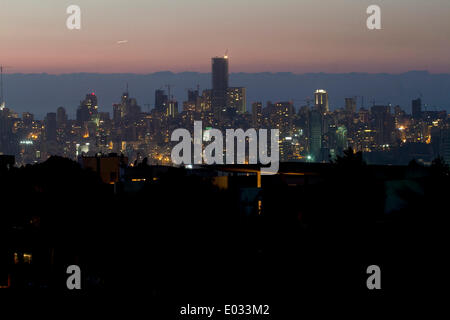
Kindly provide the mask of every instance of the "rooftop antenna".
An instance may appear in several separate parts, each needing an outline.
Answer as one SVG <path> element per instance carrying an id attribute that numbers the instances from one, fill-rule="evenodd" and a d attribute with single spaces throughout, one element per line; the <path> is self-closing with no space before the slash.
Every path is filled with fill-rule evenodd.
<path id="1" fill-rule="evenodd" d="M 173 86 L 169 84 L 166 85 L 166 86 L 168 89 L 168 99 L 171 100 L 174 98 L 171 96 L 171 88 L 173 88 Z"/>

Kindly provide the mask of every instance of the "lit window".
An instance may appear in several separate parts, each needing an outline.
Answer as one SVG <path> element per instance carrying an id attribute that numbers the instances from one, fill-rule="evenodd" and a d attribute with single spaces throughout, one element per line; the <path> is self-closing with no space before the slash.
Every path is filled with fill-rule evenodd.
<path id="1" fill-rule="evenodd" d="M 23 262 L 29 264 L 31 264 L 32 258 L 32 254 L 26 253 L 24 253 L 23 256 Z"/>

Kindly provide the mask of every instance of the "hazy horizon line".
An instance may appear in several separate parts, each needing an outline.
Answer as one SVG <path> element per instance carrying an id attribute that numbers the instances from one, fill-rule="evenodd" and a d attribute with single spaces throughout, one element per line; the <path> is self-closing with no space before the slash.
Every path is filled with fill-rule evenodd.
<path id="1" fill-rule="evenodd" d="M 278 72 L 270 71 L 246 72 L 231 72 L 228 74 L 283 74 L 302 75 L 323 74 L 338 75 L 347 74 L 345 75 L 351 74 L 390 75 L 399 75 L 411 73 L 420 73 L 434 75 L 450 75 L 450 72 L 443 72 L 439 73 L 431 72 L 427 70 L 408 70 L 410 71 L 398 72 L 359 72 L 355 71 L 341 72 L 322 72 L 324 71 L 298 73 L 287 71 L 276 71 Z M 48 75 L 57 76 L 66 75 L 83 74 L 87 75 L 91 74 L 110 75 L 142 75 L 165 74 L 188 74 L 186 73 L 195 74 L 211 74 L 211 72 L 189 71 L 181 71 L 177 72 L 168 70 L 162 70 L 158 71 L 146 73 L 126 72 L 113 72 L 109 73 L 99 72 L 69 72 L 65 73 L 33 72 L 13 72 L 15 73 L 7 72 L 3 72 L 3 75 Z"/>

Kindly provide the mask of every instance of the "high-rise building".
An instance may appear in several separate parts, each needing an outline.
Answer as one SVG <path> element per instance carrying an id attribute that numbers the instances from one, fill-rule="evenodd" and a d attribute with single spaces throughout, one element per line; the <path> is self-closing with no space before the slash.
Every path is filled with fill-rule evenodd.
<path id="1" fill-rule="evenodd" d="M 444 160 L 446 164 L 450 165 L 450 128 L 444 128 L 443 130 L 442 128 L 440 135 L 441 137 L 439 153 L 440 155 Z"/>
<path id="2" fill-rule="evenodd" d="M 90 120 L 89 113 L 87 107 L 81 104 L 77 109 L 76 114 L 76 119 L 78 124 L 81 125 L 85 122 Z"/>
<path id="3" fill-rule="evenodd" d="M 220 119 L 221 113 L 226 110 L 227 106 L 227 93 L 229 77 L 228 66 L 229 66 L 228 57 L 224 56 L 225 57 L 213 57 L 212 60 L 212 110 L 216 119 Z"/>
<path id="4" fill-rule="evenodd" d="M 283 102 L 277 102 L 271 106 L 272 113 L 271 117 L 273 122 L 274 127 L 280 129 L 280 135 L 288 136 L 292 136 L 293 126 L 293 117 L 295 113 L 293 103 L 290 101 Z"/>
<path id="5" fill-rule="evenodd" d="M 260 102 L 255 102 L 253 103 L 252 104 L 252 123 L 253 127 L 257 129 L 261 128 L 262 122 L 262 103 Z"/>
<path id="6" fill-rule="evenodd" d="M 315 107 L 323 114 L 329 111 L 328 92 L 322 89 L 317 89 L 314 94 L 315 98 Z"/>
<path id="7" fill-rule="evenodd" d="M 196 104 L 195 102 L 185 101 L 183 103 L 183 112 L 195 112 L 196 110 Z"/>
<path id="8" fill-rule="evenodd" d="M 342 155 L 344 150 L 348 148 L 347 133 L 347 128 L 344 126 L 339 126 L 336 131 L 335 134 L 335 138 L 336 138 L 335 142 L 335 146 L 336 154 L 338 155 Z"/>
<path id="9" fill-rule="evenodd" d="M 419 97 L 418 99 L 412 100 L 412 118 L 417 119 L 423 118 L 422 117 L 422 109 L 421 100 Z"/>
<path id="10" fill-rule="evenodd" d="M 201 99 L 199 95 L 199 90 L 195 90 L 189 89 L 188 92 L 188 100 L 183 102 L 183 111 L 190 112 L 201 112 Z"/>
<path id="11" fill-rule="evenodd" d="M 345 98 L 345 110 L 347 114 L 354 114 L 356 111 L 356 99 L 354 98 Z"/>
<path id="12" fill-rule="evenodd" d="M 359 120 L 361 123 L 368 124 L 369 122 L 370 114 L 369 110 L 365 109 L 366 108 L 361 107 L 358 112 L 358 116 Z"/>
<path id="13" fill-rule="evenodd" d="M 56 120 L 58 127 L 67 122 L 68 118 L 66 111 L 64 107 L 58 107 L 57 109 L 56 116 Z"/>
<path id="14" fill-rule="evenodd" d="M 13 126 L 13 122 L 11 116 L 10 109 L 5 107 L 5 108 L 0 109 L 0 154 L 14 154 L 17 146 L 14 142 Z"/>
<path id="15" fill-rule="evenodd" d="M 34 120 L 34 115 L 31 113 L 27 112 L 23 112 L 22 117 L 22 119 L 26 128 L 31 128 L 32 124 Z"/>
<path id="16" fill-rule="evenodd" d="M 84 100 L 80 102 L 80 105 L 77 110 L 77 121 L 80 125 L 85 122 L 93 120 L 93 119 L 98 113 L 98 102 L 95 93 L 91 93 L 87 94 Z"/>
<path id="17" fill-rule="evenodd" d="M 119 125 L 120 122 L 122 117 L 121 112 L 121 105 L 119 104 L 113 104 L 113 121 L 116 126 Z"/>
<path id="18" fill-rule="evenodd" d="M 227 108 L 233 109 L 238 113 L 243 115 L 246 111 L 246 88 L 244 87 L 229 87 L 227 90 Z"/>
<path id="19" fill-rule="evenodd" d="M 319 109 L 311 110 L 309 118 L 309 147 L 310 155 L 313 161 L 321 161 L 322 138 L 323 132 L 323 115 Z"/>
<path id="20" fill-rule="evenodd" d="M 155 91 L 155 109 L 160 112 L 165 112 L 167 106 L 168 100 L 168 95 L 166 95 L 164 90 L 160 89 L 156 90 Z"/>
<path id="21" fill-rule="evenodd" d="M 373 117 L 373 129 L 376 131 L 375 136 L 375 143 L 379 146 L 386 145 L 390 145 L 392 142 L 392 137 L 394 130 L 394 120 L 392 115 L 390 112 L 390 106 L 375 105 L 371 107 L 371 113 Z"/>
<path id="22" fill-rule="evenodd" d="M 196 103 L 198 99 L 199 95 L 199 91 L 197 90 L 190 90 L 192 89 L 188 90 L 188 102 L 192 102 Z"/>
<path id="23" fill-rule="evenodd" d="M 178 114 L 178 103 L 176 100 L 172 99 L 170 100 L 169 100 L 167 104 L 166 115 L 169 118 L 175 118 Z"/>
<path id="24" fill-rule="evenodd" d="M 137 103 L 137 99 L 129 97 L 128 87 L 127 91 L 122 94 L 121 99 L 121 103 L 113 106 L 114 114 L 114 122 L 116 123 L 121 120 L 132 121 L 136 120 L 141 112 L 141 107 Z M 119 116 L 120 113 L 120 118 Z"/>
<path id="25" fill-rule="evenodd" d="M 210 89 L 205 89 L 207 90 L 203 90 L 201 98 L 201 111 L 208 112 L 208 111 L 212 111 L 212 90 Z"/>
<path id="26" fill-rule="evenodd" d="M 46 141 L 56 141 L 57 133 L 57 117 L 56 113 L 47 113 L 46 117 L 45 118 L 45 137 Z"/>
<path id="27" fill-rule="evenodd" d="M 397 123 L 403 119 L 406 115 L 405 111 L 398 105 L 394 107 L 394 115 L 396 123 Z"/>

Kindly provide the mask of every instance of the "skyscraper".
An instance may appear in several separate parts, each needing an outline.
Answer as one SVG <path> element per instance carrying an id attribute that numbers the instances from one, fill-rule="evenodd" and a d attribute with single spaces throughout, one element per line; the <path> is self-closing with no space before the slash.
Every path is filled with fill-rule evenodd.
<path id="1" fill-rule="evenodd" d="M 272 105 L 272 115 L 271 117 L 273 121 L 273 125 L 280 130 L 280 136 L 291 136 L 293 129 L 293 123 L 294 107 L 293 102 L 289 101 L 285 101 L 283 102 L 278 102 Z"/>
<path id="2" fill-rule="evenodd" d="M 199 89 L 195 90 L 189 89 L 188 92 L 188 100 L 183 102 L 183 111 L 200 112 L 201 110 L 201 99 L 199 95 Z"/>
<path id="3" fill-rule="evenodd" d="M 169 118 L 175 118 L 178 114 L 178 103 L 176 100 L 172 99 L 170 99 L 167 104 L 166 112 L 166 116 Z"/>
<path id="4" fill-rule="evenodd" d="M 206 111 L 211 112 L 212 110 L 212 89 L 207 89 L 203 90 L 201 98 L 201 111 Z"/>
<path id="5" fill-rule="evenodd" d="M 442 156 L 445 162 L 450 165 L 450 128 L 445 128 L 441 130 L 441 137 L 439 154 Z"/>
<path id="6" fill-rule="evenodd" d="M 10 116 L 10 112 L 9 108 L 1 108 L 0 111 L 0 153 L 7 154 L 15 154 L 16 144 L 14 144 L 13 124 L 12 118 Z"/>
<path id="7" fill-rule="evenodd" d="M 4 98 L 3 83 L 3 66 L 0 65 L 0 111 L 2 111 L 4 110 L 6 105 L 5 104 Z"/>
<path id="8" fill-rule="evenodd" d="M 369 114 L 370 116 L 369 110 L 365 109 L 366 108 L 361 107 L 358 112 L 359 121 L 362 123 L 367 124 L 369 123 Z"/>
<path id="9" fill-rule="evenodd" d="M 414 119 L 418 119 L 422 118 L 421 101 L 421 100 L 419 97 L 418 99 L 412 100 L 412 116 Z"/>
<path id="10" fill-rule="evenodd" d="M 68 118 L 66 111 L 64 107 L 59 107 L 57 108 L 56 119 L 58 127 L 62 125 L 66 122 L 67 122 Z"/>
<path id="11" fill-rule="evenodd" d="M 141 107 L 137 104 L 137 100 L 135 98 L 131 98 L 128 91 L 128 85 L 127 87 L 127 91 L 123 93 L 121 98 L 121 102 L 115 110 L 116 110 L 117 114 L 119 109 L 120 111 L 120 116 L 121 120 L 133 121 L 136 120 L 141 112 Z"/>
<path id="12" fill-rule="evenodd" d="M 356 99 L 354 98 L 345 98 L 345 110 L 347 114 L 354 114 L 356 111 Z"/>
<path id="13" fill-rule="evenodd" d="M 341 155 L 342 155 L 344 150 L 348 148 L 347 133 L 347 128 L 344 126 L 339 126 L 335 132 L 335 139 L 336 137 L 335 144 L 335 148 L 336 154 Z"/>
<path id="14" fill-rule="evenodd" d="M 57 117 L 56 113 L 47 113 L 46 117 L 45 118 L 45 137 L 46 141 L 56 141 L 57 131 Z"/>
<path id="15" fill-rule="evenodd" d="M 80 105 L 77 110 L 77 122 L 80 124 L 84 123 L 83 122 L 92 120 L 98 113 L 98 102 L 95 93 L 91 93 L 87 94 L 84 100 L 80 102 Z"/>
<path id="16" fill-rule="evenodd" d="M 394 129 L 394 120 L 390 111 L 390 106 L 375 105 L 371 107 L 371 113 L 373 117 L 373 129 L 376 131 L 375 136 L 375 141 L 378 146 L 386 145 L 390 145 L 392 142 L 392 136 Z"/>
<path id="17" fill-rule="evenodd" d="M 329 111 L 328 92 L 322 89 L 317 89 L 314 94 L 315 98 L 315 107 L 323 114 Z"/>
<path id="18" fill-rule="evenodd" d="M 319 109 L 315 109 L 310 112 L 309 131 L 309 139 L 310 137 L 309 146 L 309 150 L 313 161 L 321 161 L 322 138 L 323 130 L 323 115 Z"/>
<path id="19" fill-rule="evenodd" d="M 253 127 L 257 129 L 261 128 L 262 120 L 262 103 L 260 102 L 255 102 L 253 103 L 252 104 L 252 123 Z"/>
<path id="20" fill-rule="evenodd" d="M 159 89 L 155 91 L 155 109 L 160 112 L 165 112 L 168 101 L 168 95 L 166 95 L 164 90 L 160 89 Z"/>
<path id="21" fill-rule="evenodd" d="M 228 56 L 222 57 L 213 57 L 212 60 L 212 110 L 216 119 L 220 119 L 221 112 L 226 110 L 227 104 L 227 93 L 229 77 L 228 68 Z"/>
<path id="22" fill-rule="evenodd" d="M 246 112 L 246 88 L 244 87 L 229 87 L 227 90 L 227 107 L 230 108 L 234 109 L 237 113 L 242 114 Z"/>
<path id="23" fill-rule="evenodd" d="M 188 92 L 188 102 L 192 102 L 197 103 L 197 102 L 199 95 L 199 90 L 195 90 L 189 89 Z"/>
<path id="24" fill-rule="evenodd" d="M 115 125 L 117 126 L 119 125 L 122 118 L 121 109 L 121 105 L 119 104 L 113 104 L 113 120 Z"/>

